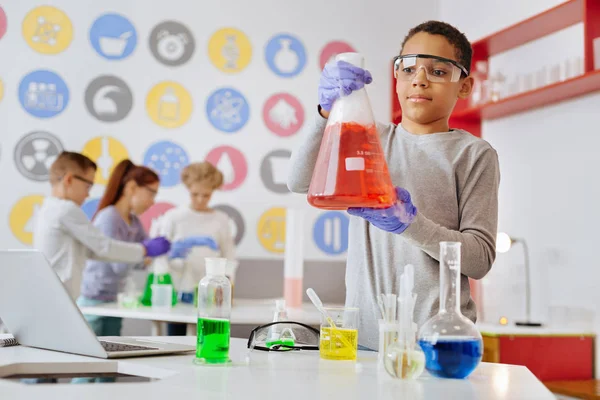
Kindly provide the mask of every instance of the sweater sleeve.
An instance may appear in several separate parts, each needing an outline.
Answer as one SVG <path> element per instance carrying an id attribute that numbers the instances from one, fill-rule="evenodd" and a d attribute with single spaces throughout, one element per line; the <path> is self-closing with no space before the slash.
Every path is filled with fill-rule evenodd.
<path id="1" fill-rule="evenodd" d="M 495 243 L 497 231 L 498 215 L 498 193 L 500 178 L 499 166 L 497 153 L 491 147 L 482 153 L 468 173 L 464 186 L 458 195 L 459 199 L 460 226 L 458 231 L 452 230 L 435 223 L 419 212 L 415 219 L 402 235 L 405 240 L 414 245 L 419 247 L 434 259 L 439 260 L 439 243 L 443 241 L 462 242 L 461 269 L 462 274 L 474 279 L 481 279 L 488 273 L 495 259 Z"/>
<path id="2" fill-rule="evenodd" d="M 307 193 L 309 188 L 312 175 L 316 163 L 323 135 L 328 120 L 317 113 L 309 127 L 305 132 L 299 147 L 294 150 L 292 154 L 287 184 L 290 191 L 297 193 Z"/>

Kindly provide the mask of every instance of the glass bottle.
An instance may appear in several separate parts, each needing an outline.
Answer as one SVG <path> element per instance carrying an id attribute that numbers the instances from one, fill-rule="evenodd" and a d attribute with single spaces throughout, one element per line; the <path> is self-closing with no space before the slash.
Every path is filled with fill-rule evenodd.
<path id="1" fill-rule="evenodd" d="M 434 376 L 445 378 L 465 378 L 473 372 L 481 360 L 483 347 L 482 338 L 474 323 L 462 315 L 460 308 L 461 256 L 461 242 L 440 242 L 440 292 L 439 311 L 437 315 L 429 319 L 421 328 L 419 334 L 419 343 L 425 355 L 426 369 Z"/>
<path id="2" fill-rule="evenodd" d="M 231 303 L 231 285 L 229 279 L 225 276 L 227 263 L 227 258 L 205 258 L 207 275 L 198 284 L 198 311 L 197 334 L 196 363 L 201 364 L 224 364 L 229 363 L 230 325 Z"/>
<path id="3" fill-rule="evenodd" d="M 335 102 L 330 112 L 308 192 L 308 202 L 314 207 L 332 210 L 344 210 L 350 207 L 388 208 L 396 202 L 395 190 L 391 181 L 367 92 L 364 87 L 347 95 L 341 95 Z M 364 68 L 364 58 L 358 53 L 343 53 L 336 56 L 336 61 L 344 61 L 358 67 Z"/>
<path id="4" fill-rule="evenodd" d="M 489 99 L 488 65 L 486 61 L 480 60 L 475 63 L 475 71 L 471 74 L 474 78 L 473 89 L 469 101 L 471 107 L 486 103 Z"/>

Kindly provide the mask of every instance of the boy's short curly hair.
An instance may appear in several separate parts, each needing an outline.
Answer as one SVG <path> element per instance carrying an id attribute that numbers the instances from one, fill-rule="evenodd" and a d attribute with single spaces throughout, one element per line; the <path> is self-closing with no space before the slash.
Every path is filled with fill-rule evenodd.
<path id="1" fill-rule="evenodd" d="M 408 40 L 418 33 L 423 32 L 433 35 L 439 35 L 444 36 L 455 49 L 455 55 L 460 63 L 470 72 L 471 68 L 471 63 L 473 51 L 470 43 L 466 36 L 455 27 L 445 22 L 431 20 L 420 24 L 410 30 L 402 42 L 401 52 Z"/>
<path id="2" fill-rule="evenodd" d="M 183 169 L 181 173 L 181 179 L 185 186 L 189 188 L 192 184 L 200 182 L 207 184 L 214 190 L 220 188 L 223 184 L 224 178 L 222 173 L 210 163 L 205 161 L 206 162 L 199 162 L 190 164 Z"/>

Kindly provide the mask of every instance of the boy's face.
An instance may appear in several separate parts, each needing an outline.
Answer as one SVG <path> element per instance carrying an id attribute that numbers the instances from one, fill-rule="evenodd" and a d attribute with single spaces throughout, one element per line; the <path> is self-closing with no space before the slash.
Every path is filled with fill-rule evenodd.
<path id="1" fill-rule="evenodd" d="M 427 126 L 442 127 L 447 130 L 447 122 L 458 98 L 467 98 L 471 92 L 472 84 L 472 77 L 462 77 L 456 82 L 430 82 L 424 69 L 420 68 L 410 80 L 397 79 L 396 90 L 402 110 L 402 120 L 417 126 Z M 450 44 L 444 36 L 438 35 L 433 35 L 423 32 L 418 32 L 406 42 L 402 51 L 402 55 L 411 54 L 426 54 L 445 58 L 458 62 L 454 46 Z"/>
<path id="2" fill-rule="evenodd" d="M 64 189 L 65 197 L 70 200 L 81 206 L 86 200 L 93 185 L 96 171 L 93 169 L 89 169 L 84 172 L 68 172 L 63 176 L 62 182 Z"/>
<path id="3" fill-rule="evenodd" d="M 202 182 L 196 182 L 191 184 L 188 188 L 190 194 L 191 206 L 194 210 L 199 211 L 204 211 L 208 209 L 208 204 L 214 191 L 212 187 Z"/>

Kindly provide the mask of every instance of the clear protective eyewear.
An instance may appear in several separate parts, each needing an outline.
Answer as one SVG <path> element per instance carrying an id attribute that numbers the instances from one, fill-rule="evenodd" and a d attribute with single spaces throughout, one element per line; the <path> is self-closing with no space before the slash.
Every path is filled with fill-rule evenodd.
<path id="1" fill-rule="evenodd" d="M 283 352 L 287 351 L 310 350 L 319 350 L 319 344 L 320 332 L 316 329 L 312 327 L 298 322 L 288 321 L 279 321 L 256 327 L 251 333 L 248 340 L 247 347 L 250 351 L 254 350 Z"/>
<path id="2" fill-rule="evenodd" d="M 406 81 L 410 81 L 414 79 L 420 69 L 425 71 L 428 81 L 433 82 L 458 82 L 462 75 L 469 76 L 468 70 L 459 63 L 453 60 L 428 54 L 408 54 L 394 57 L 394 65 L 395 75 L 398 80 Z"/>

